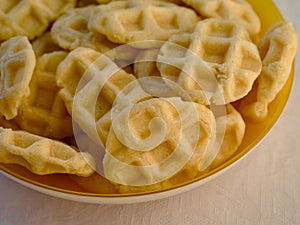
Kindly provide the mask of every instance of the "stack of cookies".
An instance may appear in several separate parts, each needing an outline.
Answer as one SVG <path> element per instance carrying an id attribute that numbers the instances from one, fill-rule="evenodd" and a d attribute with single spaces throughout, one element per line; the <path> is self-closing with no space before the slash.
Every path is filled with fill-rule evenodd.
<path id="1" fill-rule="evenodd" d="M 73 174 L 72 178 L 88 191 L 122 193 L 155 190 L 166 188 L 191 180 L 228 160 L 237 150 L 243 140 L 247 122 L 256 123 L 264 121 L 268 114 L 268 107 L 287 81 L 297 49 L 297 36 L 290 22 L 277 23 L 262 35 L 260 20 L 247 0 L 149 0 L 99 0 L 95 1 L 73 0 L 23 0 L 18 1 L 5 1 L 0 7 L 0 126 L 0 163 L 18 164 L 39 175 L 58 173 Z M 255 99 L 247 100 L 250 92 L 255 92 Z"/>

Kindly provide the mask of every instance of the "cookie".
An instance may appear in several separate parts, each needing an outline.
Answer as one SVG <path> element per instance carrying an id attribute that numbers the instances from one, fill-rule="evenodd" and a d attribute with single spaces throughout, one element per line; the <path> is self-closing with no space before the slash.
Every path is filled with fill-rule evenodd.
<path id="1" fill-rule="evenodd" d="M 246 30 L 233 21 L 216 19 L 206 19 L 199 22 L 196 26 L 193 33 L 186 33 L 172 36 L 160 49 L 157 59 L 157 66 L 163 78 L 176 82 L 190 94 L 192 100 L 205 104 L 210 104 L 223 105 L 237 100 L 247 95 L 252 88 L 254 82 L 260 73 L 262 64 L 257 46 L 252 43 Z"/>
<path id="2" fill-rule="evenodd" d="M 181 0 L 186 4 L 194 9 L 201 15 L 206 18 L 217 18 L 227 20 L 232 20 L 238 23 L 247 29 L 251 36 L 255 36 L 260 32 L 261 24 L 260 20 L 258 16 L 249 3 L 245 0 Z"/>
<path id="3" fill-rule="evenodd" d="M 184 168 L 187 171 L 195 176 L 202 168 L 203 164 L 215 149 L 210 145 L 215 139 L 215 120 L 211 111 L 202 105 L 191 102 L 185 102 L 177 98 L 153 98 L 141 101 L 113 114 L 112 119 L 112 124 L 106 142 L 106 153 L 103 160 L 103 165 L 105 177 L 110 180 L 119 184 L 134 186 L 141 186 L 155 184 L 171 177 Z"/>
<path id="4" fill-rule="evenodd" d="M 38 1 L 34 0 L 25 0 L 17 1 L 5 0 L 1 2 L 0 11 L 0 40 L 6 40 L 14 36 L 21 35 L 27 36 L 29 40 L 33 40 L 36 37 L 42 34 L 48 27 L 52 21 L 67 10 L 71 8 L 75 7 L 76 0 L 42 0 Z"/>
<path id="5" fill-rule="evenodd" d="M 165 41 L 173 34 L 192 30 L 199 18 L 193 10 L 183 7 L 174 4 L 156 1 L 114 1 L 107 4 L 98 6 L 90 20 L 88 25 L 90 30 L 96 33 L 104 34 L 107 38 L 113 42 L 122 44 L 129 43 L 140 48 L 146 48 L 150 46 L 161 45 L 161 41 Z M 141 43 L 132 43 L 141 41 Z"/>
<path id="6" fill-rule="evenodd" d="M 25 167 L 34 173 L 41 175 L 57 173 L 62 173 L 75 174 L 79 176 L 89 176 L 94 173 L 94 160 L 90 154 L 78 152 L 73 148 L 61 142 L 28 133 L 24 131 L 14 131 L 10 129 L 0 128 L 0 162 L 8 164 L 17 164 Z"/>
<path id="7" fill-rule="evenodd" d="M 31 45 L 27 37 L 23 36 L 16 36 L 2 43 L 0 47 L 0 71 L 1 75 L 0 88 L 0 114 L 4 115 L 7 120 L 11 119 L 17 116 L 18 110 L 22 102 L 30 93 L 29 84 L 32 76 L 36 61 L 35 55 Z"/>
<path id="8" fill-rule="evenodd" d="M 241 104 L 240 110 L 245 119 L 252 122 L 261 122 L 265 120 L 268 114 L 268 106 L 275 98 L 287 81 L 291 71 L 298 44 L 298 40 L 297 35 L 291 23 L 289 22 L 278 22 L 269 28 L 265 34 L 264 34 L 258 47 L 262 60 L 262 70 L 257 80 L 257 89 L 253 90 L 256 92 L 256 97 L 253 102 L 245 101 L 245 104 Z"/>
<path id="9" fill-rule="evenodd" d="M 96 123 L 105 113 L 109 111 L 114 103 L 115 99 L 122 91 L 127 84 L 135 80 L 135 77 L 121 69 L 110 59 L 104 55 L 94 50 L 88 48 L 80 47 L 70 53 L 59 65 L 57 71 L 57 81 L 58 85 L 61 89 L 60 94 L 66 105 L 67 109 L 74 119 L 84 131 L 91 135 L 91 139 L 98 143 L 98 134 L 95 134 L 93 129 Z"/>
<path id="10" fill-rule="evenodd" d="M 67 55 L 67 53 L 62 51 L 58 51 L 45 54 L 37 58 L 36 65 L 31 81 L 29 85 L 30 90 L 30 94 L 23 102 L 20 106 L 17 117 L 15 119 L 18 125 L 24 130 L 38 135 L 56 139 L 61 139 L 65 137 L 73 136 L 72 119 L 67 111 L 63 101 L 59 94 L 59 88 L 56 83 L 56 68 Z"/>

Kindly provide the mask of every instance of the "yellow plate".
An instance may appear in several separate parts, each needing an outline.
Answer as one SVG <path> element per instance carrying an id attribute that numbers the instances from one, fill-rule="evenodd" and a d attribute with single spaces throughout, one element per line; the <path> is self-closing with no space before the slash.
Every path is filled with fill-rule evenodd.
<path id="1" fill-rule="evenodd" d="M 66 199 L 92 203 L 115 203 L 115 204 L 139 202 L 157 199 L 169 196 L 183 192 L 199 186 L 218 175 L 234 164 L 253 149 L 262 139 L 272 127 L 279 117 L 287 101 L 291 88 L 293 80 L 293 75 L 294 71 L 292 70 L 289 78 L 283 89 L 269 107 L 269 116 L 265 122 L 258 124 L 250 124 L 246 122 L 246 132 L 242 143 L 235 155 L 231 157 L 228 161 L 195 179 L 171 188 L 167 190 L 162 190 L 154 192 L 131 194 L 107 194 L 108 190 L 98 190 L 103 192 L 101 193 L 92 193 L 84 189 L 72 180 L 70 176 L 62 174 L 59 174 L 40 176 L 33 174 L 24 168 L 16 165 L 6 165 L 0 164 L 0 172 L 1 172 L 8 177 L 28 187 L 50 195 Z M 249 0 L 249 2 L 257 13 L 261 20 L 262 24 L 262 29 L 261 34 L 263 34 L 270 25 L 283 19 L 279 11 L 271 0 L 267 0 L 263 1 L 259 0 Z M 93 183 L 93 180 L 89 180 L 90 185 L 98 185 Z"/>

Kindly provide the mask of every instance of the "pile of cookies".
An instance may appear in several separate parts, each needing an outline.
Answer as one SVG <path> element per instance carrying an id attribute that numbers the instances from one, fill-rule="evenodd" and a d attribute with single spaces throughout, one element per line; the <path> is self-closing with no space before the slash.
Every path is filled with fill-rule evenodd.
<path id="1" fill-rule="evenodd" d="M 288 79 L 297 47 L 297 36 L 290 22 L 278 22 L 261 36 L 260 32 L 261 26 L 259 18 L 246 0 L 149 0 L 53 0 L 33 0 L 7 1 L 0 5 L 0 126 L 0 162 L 19 164 L 39 175 L 58 173 L 73 174 L 72 179 L 89 191 L 105 193 L 121 193 L 156 190 L 173 186 L 192 179 L 227 160 L 239 148 L 244 136 L 247 122 L 256 123 L 264 121 L 268 114 L 268 106 L 280 91 Z M 250 101 L 240 101 L 247 98 L 251 90 L 257 96 Z"/>

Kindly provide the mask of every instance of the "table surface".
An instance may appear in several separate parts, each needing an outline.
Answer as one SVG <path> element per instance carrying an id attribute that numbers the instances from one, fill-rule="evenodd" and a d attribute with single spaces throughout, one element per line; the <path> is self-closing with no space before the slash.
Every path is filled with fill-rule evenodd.
<path id="1" fill-rule="evenodd" d="M 300 106 L 298 102 L 300 98 L 300 92 L 298 88 L 300 84 L 300 59 L 299 54 L 296 58 L 295 77 L 292 92 L 283 114 L 270 133 L 254 151 L 228 171 L 209 182 L 193 190 L 171 197 L 150 202 L 127 205 L 98 205 L 70 201 L 48 196 L 24 187 L 0 174 L 0 225 L 34 225 L 38 224 L 49 225 L 69 224 L 76 225 L 86 224 L 123 225 L 129 224 L 138 225 L 148 224 L 161 225 L 223 224 L 229 225 L 246 224 L 253 225 L 260 224 L 285 225 L 300 224 Z M 300 18 L 298 14 L 300 10 L 300 0 L 274 0 L 286 20 L 292 21 L 296 30 L 300 35 Z"/>

